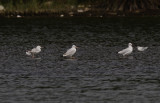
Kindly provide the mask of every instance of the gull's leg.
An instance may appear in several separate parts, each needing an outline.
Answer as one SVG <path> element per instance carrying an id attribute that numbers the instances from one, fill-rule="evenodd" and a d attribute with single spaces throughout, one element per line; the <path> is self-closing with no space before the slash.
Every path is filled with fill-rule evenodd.
<path id="1" fill-rule="evenodd" d="M 34 53 L 32 53 L 32 58 L 34 58 Z"/>
<path id="2" fill-rule="evenodd" d="M 123 58 L 126 58 L 128 56 L 124 55 L 123 54 Z"/>
<path id="3" fill-rule="evenodd" d="M 71 57 L 71 59 L 75 59 L 75 57 Z"/>

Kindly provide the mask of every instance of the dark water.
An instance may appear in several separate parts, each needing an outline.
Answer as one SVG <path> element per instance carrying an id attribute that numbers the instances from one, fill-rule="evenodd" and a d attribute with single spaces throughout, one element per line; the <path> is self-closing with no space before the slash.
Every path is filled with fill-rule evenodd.
<path id="1" fill-rule="evenodd" d="M 1 103 L 160 103 L 160 35 L 160 18 L 156 17 L 141 17 L 139 18 L 42 18 L 8 19 L 0 19 L 0 94 L 0 99 Z M 133 43 L 134 48 L 138 45 L 143 46 L 149 46 L 149 49 L 143 52 L 139 52 L 135 49 L 130 57 L 124 58 L 118 55 L 117 52 L 127 47 L 129 42 Z M 75 56 L 76 59 L 72 60 L 67 60 L 62 57 L 62 54 L 66 52 L 66 50 L 72 46 L 72 43 L 79 47 Z M 31 49 L 38 45 L 43 46 L 42 52 L 35 56 L 41 59 L 33 59 L 25 55 L 25 51 Z"/>

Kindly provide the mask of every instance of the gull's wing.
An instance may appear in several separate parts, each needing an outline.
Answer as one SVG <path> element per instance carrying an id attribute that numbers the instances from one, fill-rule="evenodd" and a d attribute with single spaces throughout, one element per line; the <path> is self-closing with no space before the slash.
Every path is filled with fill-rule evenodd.
<path id="1" fill-rule="evenodd" d="M 34 48 L 30 51 L 33 52 L 37 51 L 36 50 L 36 48 Z"/>
<path id="2" fill-rule="evenodd" d="M 64 55 L 63 53 L 63 56 L 72 56 L 76 51 L 77 50 L 72 48 L 68 50 L 67 51 Z"/>
<path id="3" fill-rule="evenodd" d="M 128 49 L 129 50 L 124 53 L 123 52 L 123 56 L 128 55 L 132 53 L 132 51 Z"/>
<path id="4" fill-rule="evenodd" d="M 142 47 L 142 49 L 143 51 L 147 49 L 149 47 Z"/>
<path id="5" fill-rule="evenodd" d="M 148 49 L 148 47 L 144 47 L 144 50 Z"/>
<path id="6" fill-rule="evenodd" d="M 125 48 L 127 49 L 124 49 L 118 52 L 118 54 L 124 54 L 129 51 L 129 48 Z"/>

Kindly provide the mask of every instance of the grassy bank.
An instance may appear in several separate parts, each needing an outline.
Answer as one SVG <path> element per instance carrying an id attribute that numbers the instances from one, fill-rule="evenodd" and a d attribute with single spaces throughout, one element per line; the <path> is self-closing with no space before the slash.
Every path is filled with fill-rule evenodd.
<path id="1" fill-rule="evenodd" d="M 21 14 L 23 15 L 34 14 L 32 15 L 39 14 L 53 14 L 53 15 L 57 13 L 63 14 L 62 13 L 69 15 L 78 14 L 80 13 L 86 15 L 93 15 L 91 14 L 98 15 L 113 15 L 140 14 L 142 13 L 154 15 L 153 14 L 159 15 L 160 13 L 160 0 L 0 0 L 0 6 L 1 4 L 4 8 L 5 9 L 1 11 L 0 14 L 8 15 L 12 14 L 13 15 Z"/>

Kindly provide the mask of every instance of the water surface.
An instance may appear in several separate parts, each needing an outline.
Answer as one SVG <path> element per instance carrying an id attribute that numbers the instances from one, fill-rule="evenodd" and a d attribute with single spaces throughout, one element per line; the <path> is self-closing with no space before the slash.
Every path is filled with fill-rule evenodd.
<path id="1" fill-rule="evenodd" d="M 1 19 L 0 28 L 0 100 L 4 103 L 159 103 L 160 101 L 160 45 L 159 47 L 160 41 L 160 17 L 141 17 L 127 18 L 123 18 L 35 18 Z M 135 47 L 131 56 L 124 58 L 116 53 L 126 47 L 130 41 L 134 47 L 138 46 L 149 46 L 148 50 L 142 52 L 138 52 Z M 76 59 L 72 60 L 65 60 L 62 56 L 73 44 L 79 47 L 75 56 Z M 41 59 L 33 59 L 25 55 L 26 50 L 29 50 L 38 45 L 43 46 L 42 52 L 35 57 Z"/>

